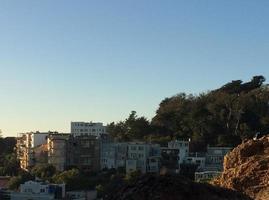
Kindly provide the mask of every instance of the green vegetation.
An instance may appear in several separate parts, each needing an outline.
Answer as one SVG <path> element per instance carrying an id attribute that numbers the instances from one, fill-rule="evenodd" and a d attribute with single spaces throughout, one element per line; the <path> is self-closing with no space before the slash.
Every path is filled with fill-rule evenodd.
<path id="1" fill-rule="evenodd" d="M 16 141 L 15 138 L 10 137 L 6 138 L 4 138 L 0 137 L 0 172 L 0 176 L 13 176 L 18 174 L 19 170 L 19 164 L 17 160 L 16 155 L 14 152 L 15 145 Z M 1 136 L 1 130 L 0 132 L 0 136 Z"/>
<path id="2" fill-rule="evenodd" d="M 192 138 L 192 144 L 191 146 L 193 151 L 204 151 L 207 144 L 221 146 L 234 146 L 238 144 L 243 140 L 251 137 L 258 131 L 264 132 L 269 130 L 269 111 L 268 107 L 269 97 L 268 86 L 264 85 L 265 78 L 262 76 L 254 76 L 251 81 L 244 83 L 240 80 L 236 80 L 228 83 L 218 89 L 197 95 L 181 93 L 172 97 L 164 99 L 160 104 L 153 119 L 150 121 L 143 117 L 138 117 L 133 110 L 127 119 L 116 123 L 114 122 L 108 125 L 108 130 L 111 135 L 121 141 L 126 141 L 136 139 L 150 141 L 163 144 L 172 139 L 185 139 Z"/>

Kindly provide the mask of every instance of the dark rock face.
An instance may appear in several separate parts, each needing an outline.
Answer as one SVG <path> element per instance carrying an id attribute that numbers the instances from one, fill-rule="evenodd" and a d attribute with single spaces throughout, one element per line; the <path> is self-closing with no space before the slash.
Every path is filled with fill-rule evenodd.
<path id="1" fill-rule="evenodd" d="M 252 199 L 240 193 L 230 190 L 217 187 L 207 184 L 194 183 L 183 177 L 179 176 L 166 175 L 164 176 L 144 175 L 136 180 L 134 183 L 125 186 L 121 188 L 118 191 L 103 199 L 108 200 L 250 200 Z"/>

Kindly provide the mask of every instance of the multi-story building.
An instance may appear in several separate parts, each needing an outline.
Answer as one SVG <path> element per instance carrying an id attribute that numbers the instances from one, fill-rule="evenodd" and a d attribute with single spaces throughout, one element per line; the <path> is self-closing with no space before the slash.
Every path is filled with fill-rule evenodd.
<path id="1" fill-rule="evenodd" d="M 20 167 L 25 170 L 27 170 L 36 164 L 36 161 L 39 159 L 36 159 L 35 154 L 35 149 L 38 149 L 38 147 L 43 145 L 46 144 L 47 138 L 50 132 L 30 132 L 28 133 L 21 133 L 17 139 L 17 145 L 16 143 L 17 152 L 17 156 L 20 162 Z"/>
<path id="2" fill-rule="evenodd" d="M 100 160 L 101 164 L 101 169 L 106 169 L 104 168 L 110 169 L 114 168 L 116 169 L 121 168 L 119 167 L 125 168 L 127 157 L 127 152 L 128 144 L 126 143 L 116 143 L 111 142 L 107 143 L 103 143 L 101 146 L 101 156 Z"/>
<path id="3" fill-rule="evenodd" d="M 164 171 L 165 169 L 166 173 L 167 171 L 177 173 L 179 170 L 180 165 L 179 164 L 179 149 L 171 149 L 166 147 L 162 147 L 161 150 L 161 165 Z"/>
<path id="4" fill-rule="evenodd" d="M 158 172 L 160 167 L 160 147 L 158 144 L 154 144 L 140 143 L 132 142 L 134 143 L 128 143 L 128 152 L 127 154 L 128 158 L 126 161 L 126 173 L 137 170 L 141 171 L 142 173 L 153 172 Z"/>
<path id="5" fill-rule="evenodd" d="M 224 157 L 227 153 L 231 151 L 233 149 L 230 147 L 212 147 L 208 146 L 207 149 L 207 151 L 203 160 L 205 161 L 205 163 L 204 167 L 200 168 L 199 167 L 195 173 L 195 180 L 198 181 L 206 181 L 211 179 L 220 175 L 223 169 L 223 163 Z"/>
<path id="6" fill-rule="evenodd" d="M 179 165 L 184 162 L 185 156 L 186 158 L 189 154 L 189 141 L 175 140 L 173 141 L 168 142 L 168 149 L 178 149 L 179 151 L 178 157 L 178 161 Z"/>
<path id="7" fill-rule="evenodd" d="M 206 163 L 206 159 L 204 154 L 200 153 L 196 153 L 192 154 L 188 155 L 190 156 L 185 157 L 184 162 L 182 163 L 187 164 L 192 164 L 197 166 L 197 170 L 203 170 L 205 167 Z"/>
<path id="8" fill-rule="evenodd" d="M 18 200 L 30 200 L 28 199 L 35 200 L 49 200 L 64 199 L 65 197 L 65 184 L 50 184 L 42 182 L 30 181 L 29 181 L 22 184 L 20 186 L 20 190 L 19 192 L 11 191 L 6 191 L 5 194 L 5 199 Z"/>
<path id="9" fill-rule="evenodd" d="M 99 122 L 98 123 L 88 122 L 71 122 L 71 134 L 76 137 L 77 136 L 87 136 L 87 135 L 99 137 L 104 134 L 107 134 L 106 130 L 106 126 L 102 125 L 104 124 Z"/>
<path id="10" fill-rule="evenodd" d="M 230 147 L 212 147 L 208 146 L 207 148 L 206 157 L 206 170 L 209 171 L 222 171 L 223 169 L 223 163 L 224 157 L 227 153 L 231 151 L 233 149 Z"/>
<path id="11" fill-rule="evenodd" d="M 79 136 L 75 137 L 71 136 L 70 137 L 67 144 L 67 154 L 66 161 L 67 167 L 70 167 L 75 166 L 81 169 L 89 171 L 96 171 L 100 170 L 100 143 L 98 139 L 94 136 L 89 135 L 85 136 Z"/>
<path id="12" fill-rule="evenodd" d="M 48 164 L 52 164 L 58 171 L 62 171 L 66 169 L 66 159 L 67 143 L 69 139 L 70 135 L 71 134 L 57 133 L 49 134 L 49 135 L 47 139 L 48 157 Z"/>
<path id="13" fill-rule="evenodd" d="M 168 142 L 168 143 L 167 147 L 165 147 L 161 148 L 161 162 L 162 168 L 163 168 L 168 171 L 175 173 L 178 173 L 180 168 L 180 166 L 184 161 L 187 156 L 188 158 L 189 152 L 189 141 L 175 140 Z"/>

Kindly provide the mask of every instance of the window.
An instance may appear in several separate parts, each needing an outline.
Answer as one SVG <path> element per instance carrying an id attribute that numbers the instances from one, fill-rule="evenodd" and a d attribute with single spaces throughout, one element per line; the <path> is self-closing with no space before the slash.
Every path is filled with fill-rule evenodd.
<path id="1" fill-rule="evenodd" d="M 136 150 L 136 146 L 131 146 L 131 150 Z"/>
<path id="2" fill-rule="evenodd" d="M 140 150 L 144 150 L 144 147 L 143 146 L 139 146 L 138 149 L 138 150 L 142 151 Z"/>

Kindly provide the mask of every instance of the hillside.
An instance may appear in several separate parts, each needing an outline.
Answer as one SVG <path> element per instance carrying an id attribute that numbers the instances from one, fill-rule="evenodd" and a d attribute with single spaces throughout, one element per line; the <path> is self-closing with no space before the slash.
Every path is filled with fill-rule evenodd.
<path id="1" fill-rule="evenodd" d="M 170 175 L 162 176 L 144 175 L 136 180 L 131 184 L 126 185 L 120 188 L 120 189 L 104 199 L 107 200 L 163 200 L 226 200 L 250 200 L 250 198 L 244 195 L 234 191 L 227 189 L 216 187 L 206 184 L 201 184 L 192 182 L 185 178 L 180 176 L 168 176 Z"/>

